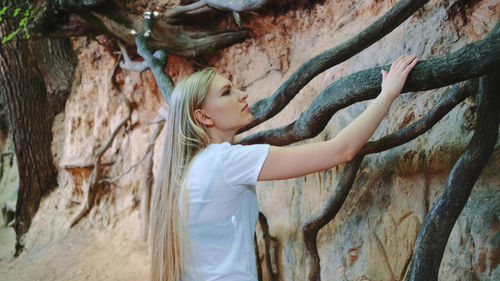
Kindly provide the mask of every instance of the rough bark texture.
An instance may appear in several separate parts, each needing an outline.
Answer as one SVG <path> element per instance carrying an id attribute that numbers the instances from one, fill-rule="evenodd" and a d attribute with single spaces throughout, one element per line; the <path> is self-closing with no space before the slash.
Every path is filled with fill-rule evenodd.
<path id="1" fill-rule="evenodd" d="M 64 106 L 70 92 L 73 79 L 73 74 L 76 63 L 76 59 L 70 42 L 68 38 L 52 39 L 46 38 L 42 38 L 39 40 L 30 40 L 30 48 L 36 61 L 38 67 L 43 76 L 46 88 L 48 100 L 54 115 L 64 110 Z"/>
<path id="2" fill-rule="evenodd" d="M 351 189 L 363 158 L 367 154 L 379 152 L 401 145 L 421 135 L 430 129 L 450 111 L 467 97 L 473 93 L 473 90 L 477 88 L 475 81 L 468 81 L 454 86 L 444 94 L 442 98 L 425 116 L 395 133 L 385 136 L 378 140 L 369 142 L 364 145 L 356 157 L 347 164 L 336 188 L 322 209 L 304 222 L 303 229 L 303 237 L 305 245 L 310 269 L 308 280 L 320 280 L 320 260 L 317 247 L 317 236 L 320 229 L 333 220 L 343 205 Z"/>
<path id="3" fill-rule="evenodd" d="M 252 105 L 251 110 L 254 116 L 254 121 L 246 127 L 241 129 L 240 132 L 250 129 L 267 120 L 281 111 L 295 96 L 303 87 L 319 74 L 328 69 L 352 57 L 382 38 L 396 28 L 416 11 L 429 1 L 427 0 L 403 0 L 398 2 L 395 6 L 374 23 L 354 37 L 333 48 L 326 51 L 314 57 L 302 65 L 279 88 L 272 96 L 261 100 Z"/>
<path id="4" fill-rule="evenodd" d="M 16 37 L 2 46 L 0 50 L 0 97 L 6 107 L 8 128 L 13 141 L 18 164 L 19 176 L 19 189 L 15 216 L 16 220 L 15 227 L 17 238 L 16 253 L 22 248 L 21 237 L 29 228 L 32 218 L 38 209 L 41 197 L 57 184 L 57 171 L 53 164 L 50 147 L 52 138 L 51 133 L 52 121 L 48 113 L 50 109 L 42 75 L 36 65 L 36 60 L 31 56 L 28 41 L 20 37 Z M 0 24 L 0 36 L 2 37 L 11 33 L 18 25 L 17 19 L 7 16 Z M 16 7 L 21 5 L 21 1 L 1 1 L 0 6 Z"/>
<path id="5" fill-rule="evenodd" d="M 46 1 L 37 7 L 38 15 L 35 26 L 37 31 L 45 35 L 53 37 L 82 36 L 95 36 L 101 34 L 105 34 L 125 42 L 128 46 L 133 46 L 137 31 L 144 29 L 142 16 L 132 13 L 122 3 L 110 1 Z M 250 36 L 250 29 L 239 29 L 211 30 L 209 25 L 207 29 L 200 28 L 196 31 L 187 31 L 180 27 L 168 24 L 166 18 L 162 17 L 154 25 L 155 34 L 148 43 L 149 47 L 153 49 L 162 49 L 169 53 L 187 57 L 193 57 L 220 49 L 242 41 Z"/>
<path id="6" fill-rule="evenodd" d="M 336 188 L 333 194 L 332 194 L 324 208 L 313 217 L 307 219 L 303 226 L 303 237 L 308 256 L 309 268 L 309 275 L 308 277 L 310 281 L 316 280 L 320 280 L 320 260 L 317 248 L 317 242 L 316 244 L 317 235 L 320 229 L 333 219 L 342 206 L 351 188 L 363 159 L 363 155 L 358 155 L 347 164 Z"/>
<path id="7" fill-rule="evenodd" d="M 238 12 L 249 10 L 254 10 L 259 8 L 266 4 L 269 0 L 203 0 L 199 2 L 202 2 L 206 3 L 213 7 L 221 9 L 225 9 Z"/>
<path id="8" fill-rule="evenodd" d="M 478 108 L 476 130 L 468 147 L 456 163 L 449 175 L 444 193 L 426 216 L 419 231 L 412 261 L 406 280 L 411 281 L 438 280 L 438 274 L 441 261 L 450 233 L 457 219 L 468 200 L 471 191 L 481 172 L 486 165 L 493 151 L 497 139 L 500 117 L 500 97 L 499 93 L 500 85 L 500 72 L 495 72 L 480 78 L 479 83 L 479 92 L 477 96 Z"/>
<path id="9" fill-rule="evenodd" d="M 296 121 L 280 128 L 259 132 L 243 139 L 241 144 L 264 143 L 282 146 L 313 137 L 321 132 L 335 112 L 351 104 L 376 97 L 380 91 L 381 79 L 380 70 L 382 68 L 388 71 L 390 66 L 386 66 L 363 70 L 340 79 L 329 86 L 316 98 L 308 109 L 304 111 Z M 500 36 L 496 35 L 468 45 L 448 56 L 419 62 L 411 72 L 403 89 L 403 93 L 411 91 L 420 91 L 438 88 L 483 75 L 495 69 L 500 63 Z"/>
<path id="10" fill-rule="evenodd" d="M 263 237 L 264 243 L 264 259 L 263 263 L 265 263 L 267 269 L 264 275 L 266 280 L 273 281 L 279 281 L 279 264 L 278 262 L 279 242 L 277 239 L 270 234 L 269 227 L 266 216 L 260 211 L 258 220 Z M 258 263 L 261 268 L 261 262 L 259 259 Z M 258 254 L 258 251 L 255 253 Z"/>

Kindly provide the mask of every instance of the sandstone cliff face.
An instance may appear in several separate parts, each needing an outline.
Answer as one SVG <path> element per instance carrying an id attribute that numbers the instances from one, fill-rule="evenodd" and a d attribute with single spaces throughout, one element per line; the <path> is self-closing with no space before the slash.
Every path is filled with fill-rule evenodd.
<path id="1" fill-rule="evenodd" d="M 110 81 L 117 56 L 92 40 L 80 38 L 73 41 L 79 60 L 72 91 L 64 112 L 56 116 L 53 128 L 53 148 L 54 161 L 59 170 L 59 187 L 43 201 L 26 238 L 26 252 L 14 261 L 1 262 L 0 270 L 11 280 L 65 280 L 70 277 L 74 280 L 144 280 L 148 277 L 149 261 L 146 243 L 140 240 L 138 205 L 141 182 L 145 173 L 144 162 L 106 187 L 100 203 L 75 227 L 69 230 L 68 223 L 83 201 L 92 168 L 91 164 L 96 150 L 106 142 L 114 129 L 127 113 Z M 449 172 L 473 134 L 476 104 L 472 98 L 467 98 L 424 135 L 404 145 L 385 152 L 365 157 L 351 192 L 337 217 L 319 232 L 318 240 L 323 280 L 402 280 L 409 263 L 420 224 L 428 211 L 440 196 Z M 302 9 L 278 15 L 245 16 L 242 23 L 254 30 L 254 37 L 204 58 L 205 62 L 230 78 L 237 87 L 245 88 L 251 103 L 270 95 L 302 64 L 315 55 L 352 37 L 376 20 L 393 5 L 392 1 L 375 1 L 371 0 L 341 1 L 328 0 L 309 9 Z M 469 1 L 464 14 L 450 17 L 450 3 L 432 1 L 386 37 L 349 60 L 324 72 L 309 83 L 280 114 L 243 135 L 284 125 L 296 119 L 325 87 L 340 78 L 360 70 L 390 63 L 402 54 L 413 53 L 425 60 L 446 55 L 470 43 L 481 39 L 500 20 L 500 5 L 497 0 Z M 497 148 L 478 181 L 465 208 L 451 233 L 440 269 L 440 280 L 500 280 L 500 199 L 499 154 Z M 260 209 L 267 217 L 271 234 L 278 239 L 277 264 L 281 280 L 306 280 L 307 272 L 301 227 L 305 219 L 320 209 L 335 188 L 344 166 L 290 180 L 261 183 L 257 186 Z M 149 70 L 141 73 L 121 70 L 117 78 L 122 90 L 135 107 L 130 124 L 123 128 L 102 160 L 106 178 L 118 177 L 143 158 L 153 125 L 148 124 L 164 101 Z M 403 94 L 394 104 L 373 139 L 394 131 L 423 116 L 447 89 Z M 367 106 L 364 101 L 339 111 L 320 135 L 304 143 L 328 139 L 334 136 Z M 166 70 L 177 80 L 193 72 L 194 61 L 172 57 Z M 155 168 L 159 161 L 164 136 L 162 132 L 156 142 L 154 158 Z M 15 169 L 4 166 L 4 172 L 13 174 L 5 186 L 15 186 Z M 0 259 L 13 253 L 7 244 Z"/>

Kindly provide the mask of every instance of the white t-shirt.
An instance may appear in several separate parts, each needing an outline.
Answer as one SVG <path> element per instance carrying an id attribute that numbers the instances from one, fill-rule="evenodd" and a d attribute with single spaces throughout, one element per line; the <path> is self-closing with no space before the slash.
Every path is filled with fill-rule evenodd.
<path id="1" fill-rule="evenodd" d="M 232 145 L 227 142 L 219 144 L 210 144 L 193 159 L 187 174 L 187 189 L 189 193 L 189 222 L 188 227 L 191 250 L 193 257 L 187 266 L 190 276 L 185 276 L 182 281 L 210 281 L 214 280 L 223 281 L 257 281 L 256 260 L 254 249 L 254 232 L 258 217 L 258 207 L 255 187 L 260 171 L 269 151 L 269 145 L 265 144 L 247 145 Z"/>

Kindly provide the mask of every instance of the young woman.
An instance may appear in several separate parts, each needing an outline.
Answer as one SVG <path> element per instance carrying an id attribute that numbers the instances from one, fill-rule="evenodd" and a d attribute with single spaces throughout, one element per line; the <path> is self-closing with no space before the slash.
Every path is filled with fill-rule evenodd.
<path id="1" fill-rule="evenodd" d="M 366 110 L 331 140 L 291 147 L 278 147 L 262 144 L 244 146 L 233 144 L 233 138 L 238 130 L 252 121 L 253 117 L 246 101 L 247 95 L 232 86 L 231 82 L 211 69 L 201 71 L 180 82 L 173 91 L 166 128 L 166 137 L 160 168 L 153 192 L 151 211 L 152 281 L 228 280 L 232 281 L 257 280 L 256 261 L 254 252 L 253 237 L 258 215 L 258 208 L 255 187 L 257 181 L 288 179 L 327 169 L 349 161 L 369 139 L 384 117 L 393 101 L 398 97 L 409 73 L 418 61 L 415 55 L 399 57 L 392 65 L 389 72 L 382 70 L 382 89 L 380 95 L 368 106 Z"/>

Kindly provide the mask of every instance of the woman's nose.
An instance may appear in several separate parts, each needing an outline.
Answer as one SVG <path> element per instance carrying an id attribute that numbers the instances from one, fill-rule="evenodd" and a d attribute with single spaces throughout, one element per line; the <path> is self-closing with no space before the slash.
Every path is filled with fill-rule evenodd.
<path id="1" fill-rule="evenodd" d="M 247 95 L 245 92 L 238 90 L 239 100 L 241 102 L 245 101 L 248 97 L 248 93 Z"/>

